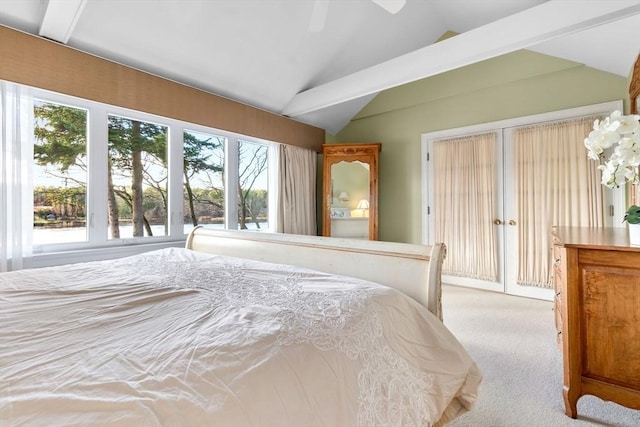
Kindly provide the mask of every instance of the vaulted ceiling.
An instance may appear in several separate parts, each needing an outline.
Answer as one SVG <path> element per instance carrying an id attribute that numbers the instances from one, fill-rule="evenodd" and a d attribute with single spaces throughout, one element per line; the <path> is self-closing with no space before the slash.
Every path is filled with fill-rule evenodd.
<path id="1" fill-rule="evenodd" d="M 640 0 L 228 0 L 0 0 L 0 24 L 55 40 L 77 49 L 275 113 L 323 128 L 330 133 L 336 133 L 380 91 L 486 59 L 524 48 L 574 61 L 627 78 L 640 48 Z M 457 36 L 437 42 L 446 31 L 456 32 Z"/>

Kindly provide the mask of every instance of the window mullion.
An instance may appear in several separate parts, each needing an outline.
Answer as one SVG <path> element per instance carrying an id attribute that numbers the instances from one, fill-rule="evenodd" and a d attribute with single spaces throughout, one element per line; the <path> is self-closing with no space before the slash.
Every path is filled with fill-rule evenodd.
<path id="1" fill-rule="evenodd" d="M 88 182 L 87 187 L 88 197 L 87 201 L 88 223 L 88 240 L 91 246 L 104 245 L 107 241 L 108 208 L 107 203 L 108 154 L 108 116 L 106 108 L 98 104 L 93 104 L 90 110 L 88 124 Z"/>
<path id="2" fill-rule="evenodd" d="M 225 172 L 224 176 L 225 186 L 225 228 L 230 229 L 238 229 L 238 192 L 239 167 L 238 138 L 228 138 L 225 148 Z"/>
<path id="3" fill-rule="evenodd" d="M 184 230 L 183 219 L 184 215 L 183 210 L 183 203 L 184 199 L 183 192 L 183 183 L 184 165 L 183 158 L 184 130 L 183 126 L 176 122 L 170 122 L 167 153 L 168 159 L 168 208 L 169 236 L 175 238 L 182 238 L 184 234 Z"/>

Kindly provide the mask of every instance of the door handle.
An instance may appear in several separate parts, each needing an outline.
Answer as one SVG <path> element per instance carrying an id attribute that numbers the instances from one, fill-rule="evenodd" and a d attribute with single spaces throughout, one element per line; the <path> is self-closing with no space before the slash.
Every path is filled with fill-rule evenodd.
<path id="1" fill-rule="evenodd" d="M 500 219 L 496 219 L 492 222 L 496 225 L 501 225 L 503 223 Z"/>
<path id="2" fill-rule="evenodd" d="M 511 220 L 507 223 L 512 226 L 516 225 L 516 221 L 515 220 Z"/>

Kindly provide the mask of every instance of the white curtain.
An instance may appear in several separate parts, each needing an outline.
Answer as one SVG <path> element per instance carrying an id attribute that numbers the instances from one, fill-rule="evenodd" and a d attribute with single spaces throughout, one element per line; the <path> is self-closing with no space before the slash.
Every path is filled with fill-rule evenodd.
<path id="1" fill-rule="evenodd" d="M 592 128 L 594 117 L 585 117 L 578 119 L 539 125 L 517 129 L 513 133 L 514 142 L 516 203 L 518 215 L 518 253 L 517 282 L 521 285 L 544 287 L 552 287 L 552 277 L 551 230 L 552 226 L 569 226 L 604 227 L 603 197 L 603 187 L 600 183 L 600 176 L 597 163 L 588 159 L 583 141 Z"/>
<path id="2" fill-rule="evenodd" d="M 496 167 L 495 154 L 497 138 L 495 132 L 478 135 L 435 141 L 433 150 L 434 180 L 434 203 L 435 241 L 445 243 L 447 247 L 447 256 L 443 265 L 443 274 L 474 278 L 483 280 L 496 281 L 498 264 L 497 235 L 493 221 L 496 217 L 496 196 L 495 191 Z"/>
<path id="3" fill-rule="evenodd" d="M 33 158 L 33 102 L 29 89 L 9 82 L 1 81 L 1 112 L 0 135 L 1 139 L 0 154 L 0 271 L 17 270 L 28 266 L 31 255 L 31 238 L 33 222 L 32 162 Z"/>
<path id="4" fill-rule="evenodd" d="M 317 235 L 316 216 L 316 187 L 317 155 L 315 151 L 293 146 L 280 144 L 278 157 L 279 171 L 278 211 L 276 228 L 277 232 L 292 234 Z"/>

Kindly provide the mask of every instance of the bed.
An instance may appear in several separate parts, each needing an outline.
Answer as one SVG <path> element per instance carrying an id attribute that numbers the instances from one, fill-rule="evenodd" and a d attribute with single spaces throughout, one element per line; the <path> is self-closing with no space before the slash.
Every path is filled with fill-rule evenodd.
<path id="1" fill-rule="evenodd" d="M 441 321 L 440 270 L 444 252 L 443 244 L 430 246 L 307 236 L 216 230 L 198 227 L 191 232 L 184 248 L 166 248 L 124 258 L 0 273 L 0 426 L 440 426 L 474 407 L 482 375 L 475 363 Z"/>

